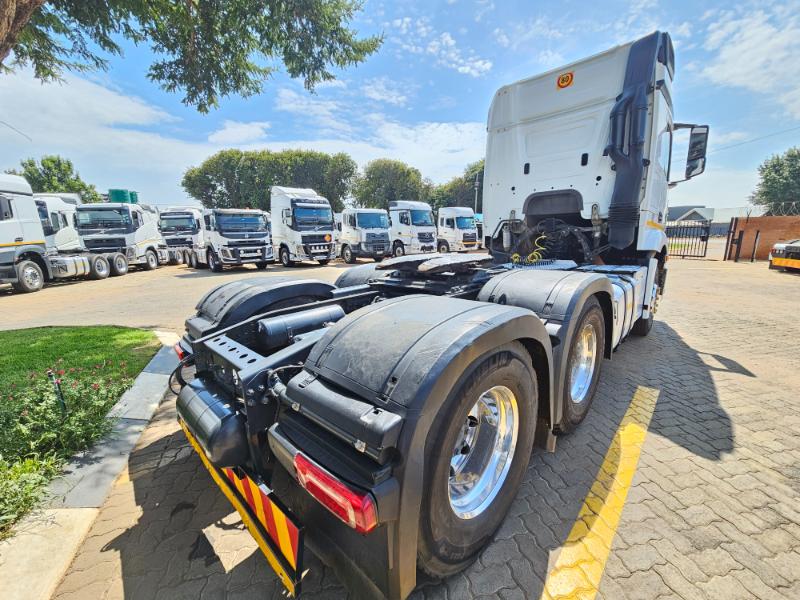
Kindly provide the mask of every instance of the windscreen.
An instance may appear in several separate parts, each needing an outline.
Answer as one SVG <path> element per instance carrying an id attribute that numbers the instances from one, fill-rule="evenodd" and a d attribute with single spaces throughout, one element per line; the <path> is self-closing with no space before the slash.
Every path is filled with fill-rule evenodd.
<path id="1" fill-rule="evenodd" d="M 215 213 L 216 224 L 219 230 L 224 231 L 236 231 L 263 232 L 267 232 L 267 222 L 264 215 L 252 213 Z"/>
<path id="2" fill-rule="evenodd" d="M 130 212 L 127 208 L 85 208 L 81 207 L 76 211 L 77 217 L 77 225 L 78 229 L 91 229 L 122 228 L 127 229 L 132 226 L 132 222 Z"/>
<path id="3" fill-rule="evenodd" d="M 458 229 L 475 229 L 475 222 L 474 217 L 465 217 L 456 217 L 456 225 Z"/>
<path id="4" fill-rule="evenodd" d="M 410 210 L 411 216 L 412 225 L 417 226 L 433 226 L 434 224 L 432 213 L 430 210 Z"/>
<path id="5" fill-rule="evenodd" d="M 164 232 L 169 231 L 192 231 L 196 230 L 196 223 L 194 218 L 190 216 L 168 216 L 164 215 L 159 222 L 159 229 Z"/>
<path id="6" fill-rule="evenodd" d="M 296 221 L 299 225 L 332 225 L 333 221 L 333 215 L 332 210 L 328 207 L 313 208 L 304 206 L 296 206 L 293 213 Z"/>
<path id="7" fill-rule="evenodd" d="M 381 228 L 386 229 L 389 227 L 387 214 L 382 213 L 356 213 L 357 225 L 360 228 Z"/>

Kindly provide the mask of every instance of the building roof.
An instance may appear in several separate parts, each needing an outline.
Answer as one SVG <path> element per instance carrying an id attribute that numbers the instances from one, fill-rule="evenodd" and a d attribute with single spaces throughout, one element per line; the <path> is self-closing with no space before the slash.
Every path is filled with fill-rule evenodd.
<path id="1" fill-rule="evenodd" d="M 715 209 L 699 205 L 685 205 L 669 207 L 667 214 L 667 221 L 672 222 L 676 221 L 699 220 L 714 220 Z"/>

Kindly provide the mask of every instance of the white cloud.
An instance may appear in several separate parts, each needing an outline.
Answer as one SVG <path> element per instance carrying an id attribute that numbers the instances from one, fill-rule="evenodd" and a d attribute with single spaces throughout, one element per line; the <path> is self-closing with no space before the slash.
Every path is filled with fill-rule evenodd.
<path id="1" fill-rule="evenodd" d="M 545 41 L 560 39 L 566 34 L 573 32 L 573 26 L 558 26 L 543 16 L 507 25 L 503 28 L 497 28 L 493 30 L 493 36 L 500 46 L 517 50 L 523 46 L 527 48 L 538 46 Z"/>
<path id="2" fill-rule="evenodd" d="M 493 30 L 493 35 L 497 43 L 502 47 L 507 48 L 511 46 L 511 41 L 505 32 L 501 28 L 497 28 Z"/>
<path id="3" fill-rule="evenodd" d="M 208 141 L 215 144 L 234 145 L 248 143 L 261 140 L 265 138 L 267 130 L 270 126 L 269 122 L 256 121 L 250 122 L 241 122 L 229 120 L 224 120 L 222 128 L 212 133 L 208 137 Z"/>
<path id="4" fill-rule="evenodd" d="M 537 54 L 537 61 L 546 69 L 550 69 L 565 64 L 566 61 L 563 55 L 557 52 L 549 50 L 543 50 Z"/>
<path id="5" fill-rule="evenodd" d="M 286 88 L 280 88 L 277 93 L 275 109 L 291 113 L 305 119 L 313 119 L 323 132 L 345 133 L 351 131 L 351 127 L 343 118 L 344 107 L 340 102 L 333 100 L 325 100 L 307 95 L 303 95 L 293 90 Z"/>
<path id="6" fill-rule="evenodd" d="M 427 55 L 434 57 L 436 64 L 473 77 L 479 77 L 490 71 L 493 65 L 491 61 L 480 57 L 471 49 L 464 50 L 460 47 L 450 32 L 437 32 L 430 24 L 429 19 L 425 17 L 414 20 L 409 17 L 397 18 L 391 24 L 401 35 L 393 39 L 404 50 L 413 54 Z"/>
<path id="7" fill-rule="evenodd" d="M 476 10 L 474 16 L 475 22 L 479 22 L 489 13 L 495 10 L 495 4 L 490 0 L 476 0 Z"/>
<path id="8" fill-rule="evenodd" d="M 332 79 L 334 80 L 323 81 L 315 85 L 317 90 L 324 89 L 343 89 L 347 88 L 347 84 L 344 80 L 336 79 Z"/>
<path id="9" fill-rule="evenodd" d="M 713 54 L 702 72 L 707 81 L 723 86 L 740 87 L 756 93 L 772 95 L 794 119 L 800 119 L 800 63 L 797 59 L 800 54 L 800 3 L 790 2 L 783 5 L 773 5 L 768 8 L 748 11 L 727 11 L 708 26 L 704 48 Z"/>
<path id="10" fill-rule="evenodd" d="M 411 86 L 394 81 L 387 77 L 380 77 L 367 80 L 361 89 L 364 96 L 373 100 L 397 106 L 402 106 L 406 105 L 409 99 L 409 93 Z"/>

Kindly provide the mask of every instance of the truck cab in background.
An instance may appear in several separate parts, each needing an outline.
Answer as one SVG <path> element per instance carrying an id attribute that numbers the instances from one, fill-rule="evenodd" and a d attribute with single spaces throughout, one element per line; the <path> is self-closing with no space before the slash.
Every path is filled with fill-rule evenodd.
<path id="1" fill-rule="evenodd" d="M 191 263 L 194 255 L 194 250 L 205 247 L 202 223 L 203 213 L 201 208 L 187 206 L 185 207 L 169 207 L 160 211 L 159 216 L 159 229 L 167 247 L 169 263 L 174 264 Z"/>
<path id="2" fill-rule="evenodd" d="M 76 204 L 65 201 L 59 194 L 42 194 L 38 193 L 33 195 L 34 200 L 45 237 L 46 246 L 59 252 L 79 251 L 84 249 L 76 227 Z"/>
<path id="3" fill-rule="evenodd" d="M 333 211 L 328 200 L 316 193 L 313 189 L 271 186 L 271 201 L 273 244 L 279 260 L 284 267 L 293 266 L 296 261 L 314 260 L 323 266 L 336 257 L 335 229 Z"/>
<path id="4" fill-rule="evenodd" d="M 139 266 L 147 270 L 153 270 L 168 260 L 166 246 L 158 228 L 158 216 L 155 210 L 145 205 L 130 203 L 107 202 L 80 205 L 76 209 L 76 226 L 84 247 L 91 253 L 124 253 L 129 265 Z"/>
<path id="5" fill-rule="evenodd" d="M 475 216 L 471 207 L 444 207 L 439 209 L 437 216 L 437 251 L 441 253 L 454 252 L 462 252 L 478 248 L 478 232 L 476 227 Z"/>
<path id="6" fill-rule="evenodd" d="M 381 209 L 355 208 L 347 208 L 341 214 L 341 225 L 339 242 L 340 246 L 340 254 L 343 260 L 349 264 L 355 263 L 357 258 L 371 258 L 378 262 L 384 258 L 391 255 L 391 249 L 389 233 L 389 219 L 386 211 Z"/>
<path id="7" fill-rule="evenodd" d="M 395 201 L 390 203 L 389 209 L 390 223 L 390 237 L 392 245 L 392 255 L 397 256 L 412 254 L 434 252 L 436 248 L 436 227 L 431 207 L 427 203 L 416 201 Z"/>
<path id="8" fill-rule="evenodd" d="M 217 208 L 204 210 L 202 217 L 202 245 L 197 245 L 190 261 L 190 266 L 197 267 L 206 266 L 215 272 L 221 272 L 225 266 L 240 266 L 253 263 L 258 269 L 265 269 L 269 263 L 274 261 L 274 256 L 269 227 L 269 214 L 263 211 L 254 209 L 229 209 Z"/>

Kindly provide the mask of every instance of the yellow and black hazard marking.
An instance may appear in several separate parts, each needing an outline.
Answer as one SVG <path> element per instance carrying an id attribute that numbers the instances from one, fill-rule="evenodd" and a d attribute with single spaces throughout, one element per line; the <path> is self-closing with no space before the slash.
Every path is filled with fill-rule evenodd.
<path id="1" fill-rule="evenodd" d="M 257 483 L 247 475 L 228 468 L 220 469 L 211 464 L 199 444 L 183 421 L 179 421 L 187 438 L 216 483 L 235 508 L 270 565 L 279 577 L 291 596 L 299 595 L 302 574 L 303 528 L 299 525 L 267 487 Z"/>
<path id="2" fill-rule="evenodd" d="M 774 257 L 771 261 L 773 267 L 779 267 L 800 269 L 800 259 L 782 258 Z"/>

